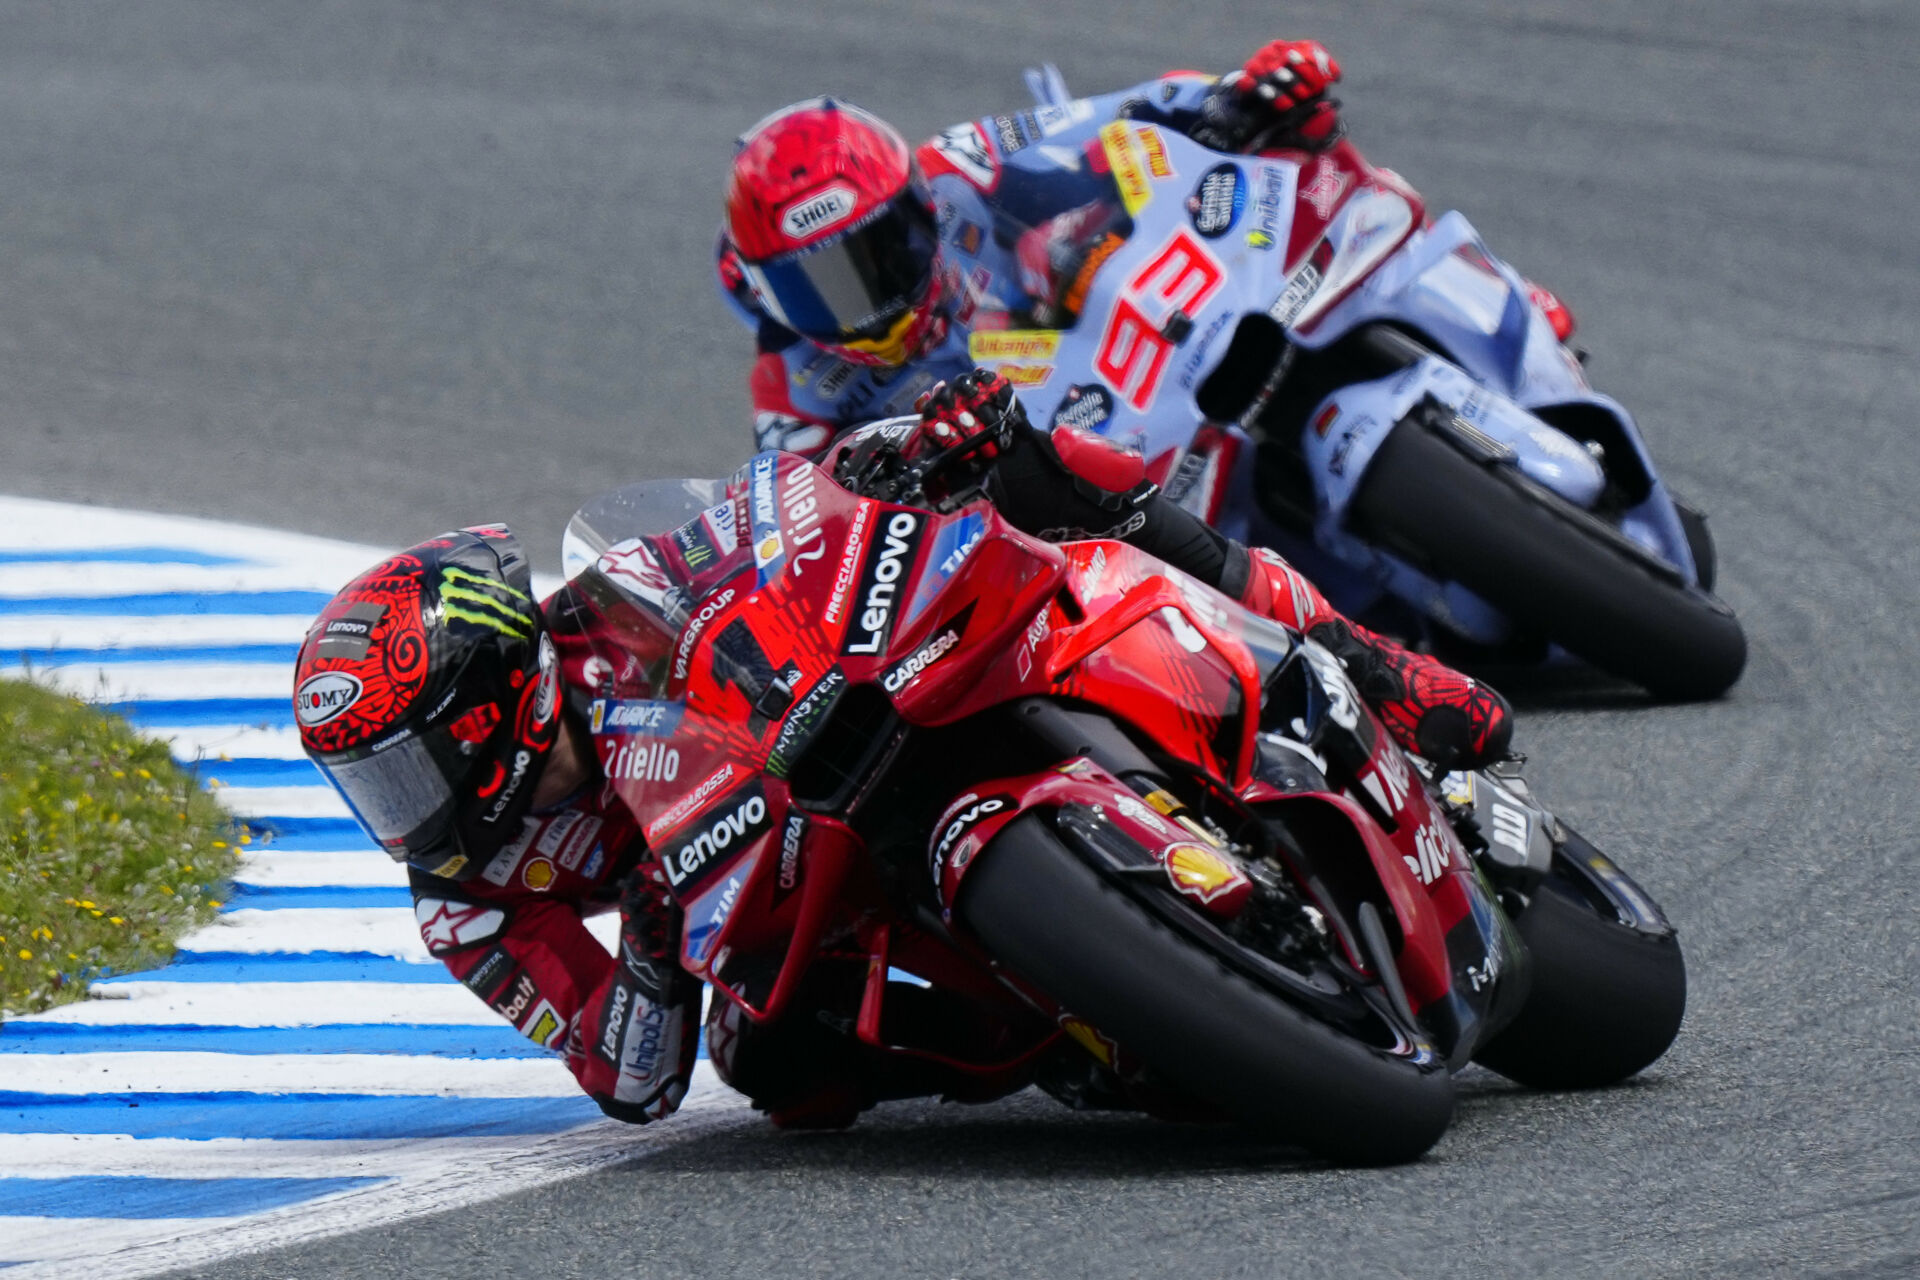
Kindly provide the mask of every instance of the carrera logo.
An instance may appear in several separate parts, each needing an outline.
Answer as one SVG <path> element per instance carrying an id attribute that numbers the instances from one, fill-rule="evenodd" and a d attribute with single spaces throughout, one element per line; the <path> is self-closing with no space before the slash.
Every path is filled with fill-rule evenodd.
<path id="1" fill-rule="evenodd" d="M 851 189 L 843 186 L 835 186 L 788 208 L 782 217 L 781 226 L 786 235 L 795 239 L 802 239 L 844 221 L 854 213 L 857 202 L 855 194 Z"/>
<path id="2" fill-rule="evenodd" d="M 363 684 L 356 676 L 343 672 L 325 672 L 310 677 L 299 685 L 294 698 L 297 720 L 303 726 L 317 726 L 329 722 L 349 709 L 361 695 Z"/>
<path id="3" fill-rule="evenodd" d="M 912 564 L 923 521 L 919 515 L 906 511 L 896 511 L 890 515 L 867 559 L 862 575 L 856 606 L 861 611 L 852 621 L 843 653 L 877 655 L 884 650 L 891 630 L 900 582 Z"/>
<path id="4" fill-rule="evenodd" d="M 773 902 L 776 907 L 798 886 L 800 879 L 800 856 L 808 824 L 806 817 L 798 812 L 791 812 L 788 816 L 783 834 Z"/>
<path id="5" fill-rule="evenodd" d="M 662 854 L 662 863 L 675 890 L 686 888 L 700 880 L 722 855 L 745 847 L 769 829 L 768 808 L 764 795 L 757 782 L 721 803 L 711 821 L 674 851 Z"/>
<path id="6" fill-rule="evenodd" d="M 957 645 L 964 630 L 971 605 L 949 627 L 887 673 L 882 682 L 884 688 L 889 694 L 899 692 L 908 682 L 941 659 Z"/>

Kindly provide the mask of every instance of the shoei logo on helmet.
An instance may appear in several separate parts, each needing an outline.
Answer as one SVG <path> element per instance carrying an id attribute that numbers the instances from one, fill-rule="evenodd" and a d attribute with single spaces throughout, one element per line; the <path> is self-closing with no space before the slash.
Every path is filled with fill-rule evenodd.
<path id="1" fill-rule="evenodd" d="M 297 721 L 303 726 L 316 726 L 327 723 L 346 711 L 360 698 L 363 684 L 359 678 L 344 672 L 323 672 L 310 677 L 299 685 L 294 698 Z"/>
<path id="2" fill-rule="evenodd" d="M 782 216 L 781 227 L 786 235 L 796 240 L 805 238 L 844 221 L 854 213 L 857 202 L 856 192 L 845 186 L 833 186 L 788 208 Z"/>

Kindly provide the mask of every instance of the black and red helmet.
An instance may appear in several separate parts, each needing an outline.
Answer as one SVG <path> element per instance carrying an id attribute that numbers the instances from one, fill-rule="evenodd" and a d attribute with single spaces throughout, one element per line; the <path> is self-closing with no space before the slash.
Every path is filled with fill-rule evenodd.
<path id="1" fill-rule="evenodd" d="M 368 834 L 396 860 L 457 881 L 472 877 L 520 830 L 542 770 L 558 736 L 562 702 L 556 650 L 532 591 L 530 567 L 514 536 L 503 526 L 485 526 L 444 534 L 391 557 L 353 580 L 328 603 L 307 633 L 296 662 L 294 704 L 302 747 L 346 801 Z"/>
<path id="2" fill-rule="evenodd" d="M 873 366 L 904 365 L 938 337 L 940 292 L 936 219 L 927 185 L 905 140 L 891 126 L 853 104 L 820 98 L 792 105 L 763 119 L 739 139 L 726 199 L 726 235 L 750 288 L 773 320 L 848 361 Z"/>

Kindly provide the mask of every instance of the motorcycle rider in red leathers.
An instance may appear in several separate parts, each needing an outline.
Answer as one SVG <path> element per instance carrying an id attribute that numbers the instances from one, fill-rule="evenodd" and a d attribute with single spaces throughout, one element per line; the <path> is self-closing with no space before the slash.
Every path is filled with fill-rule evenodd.
<path id="1" fill-rule="evenodd" d="M 1330 88 L 1342 72 L 1327 50 L 1315 41 L 1274 41 L 1227 78 L 1180 71 L 1118 93 L 958 125 L 913 151 L 887 123 L 851 104 L 822 98 L 789 106 L 756 124 L 742 137 L 732 165 L 717 261 L 724 296 L 758 341 L 750 382 L 757 446 L 817 456 L 839 433 L 862 422 L 912 412 L 920 394 L 969 370 L 968 333 L 980 329 L 1068 326 L 1116 217 L 1099 128 L 1120 116 L 1176 130 L 1217 151 L 1246 152 L 1277 148 L 1313 153 L 1337 145 L 1344 131 Z"/>
<path id="2" fill-rule="evenodd" d="M 682 921 L 636 826 L 606 780 L 625 739 L 588 732 L 588 706 L 633 672 L 613 672 L 588 642 L 594 613 L 566 587 L 536 604 L 525 556 L 503 525 L 447 533 L 390 558 L 347 585 L 320 614 L 299 651 L 294 702 L 303 746 L 379 845 L 408 865 L 418 924 L 431 955 L 524 1034 L 563 1055 L 582 1088 L 610 1117 L 638 1123 L 671 1114 L 685 1095 L 696 1057 L 701 985 L 677 964 Z M 1137 454 L 1071 426 L 1044 432 L 1028 426 L 1005 379 L 977 371 L 928 395 L 907 455 L 933 453 L 978 436 L 985 492 L 1012 523 L 1041 537 L 1119 536 L 1332 648 L 1399 741 L 1436 763 L 1471 768 L 1505 756 L 1512 720 L 1498 693 L 1349 624 L 1277 556 L 1236 544 L 1158 494 Z M 785 1126 L 844 1126 L 877 1100 L 943 1094 L 970 1100 L 969 1081 L 939 1064 L 882 1054 L 819 1015 L 857 1010 L 865 963 L 817 963 L 796 1009 L 773 1024 L 750 1025 L 729 1000 L 715 999 L 708 1021 L 709 1052 L 718 1074 Z M 901 988 L 904 1015 L 967 1028 L 968 1009 L 940 992 Z M 620 910 L 619 954 L 610 956 L 583 924 L 584 916 Z M 854 433 L 826 462 L 855 463 L 882 433 Z"/>

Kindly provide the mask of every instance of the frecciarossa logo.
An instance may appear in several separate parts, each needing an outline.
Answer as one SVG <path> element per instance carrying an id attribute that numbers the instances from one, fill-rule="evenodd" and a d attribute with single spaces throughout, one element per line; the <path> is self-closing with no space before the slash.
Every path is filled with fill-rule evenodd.
<path id="1" fill-rule="evenodd" d="M 769 809 L 762 787 L 757 780 L 717 803 L 699 825 L 689 828 L 666 843 L 660 851 L 661 862 L 675 891 L 690 890 L 735 854 L 743 850 L 771 828 Z"/>
<path id="2" fill-rule="evenodd" d="M 919 514 L 908 511 L 895 511 L 887 515 L 870 544 L 853 601 L 842 652 L 851 655 L 876 655 L 884 653 L 898 609 L 900 590 L 914 562 L 924 520 Z"/>

